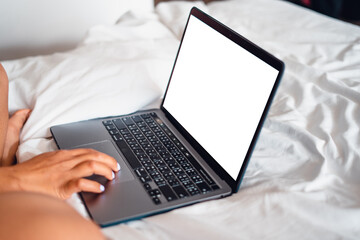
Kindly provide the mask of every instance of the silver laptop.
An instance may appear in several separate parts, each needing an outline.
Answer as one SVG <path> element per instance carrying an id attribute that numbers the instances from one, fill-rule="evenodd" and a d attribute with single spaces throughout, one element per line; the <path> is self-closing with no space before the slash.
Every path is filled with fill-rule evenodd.
<path id="1" fill-rule="evenodd" d="M 284 63 L 198 9 L 194 7 L 190 13 L 162 104 L 159 108 L 137 112 L 128 115 L 90 120 L 51 127 L 51 131 L 59 149 L 92 148 L 105 153 L 115 158 L 122 167 L 111 182 L 100 176 L 90 177 L 106 186 L 105 192 L 98 194 L 84 192 L 80 194 L 91 217 L 102 227 L 165 212 L 177 208 L 204 201 L 228 196 L 238 191 L 257 139 L 284 70 Z"/>

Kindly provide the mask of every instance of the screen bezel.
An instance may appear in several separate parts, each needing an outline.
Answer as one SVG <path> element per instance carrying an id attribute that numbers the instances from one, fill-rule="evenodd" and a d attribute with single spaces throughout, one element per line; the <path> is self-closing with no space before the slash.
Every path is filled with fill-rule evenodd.
<path id="1" fill-rule="evenodd" d="M 215 19 L 211 17 L 194 6 L 190 12 L 178 50 L 168 84 L 160 107 L 161 109 L 169 120 L 198 153 L 217 174 L 225 181 L 229 184 L 233 192 L 237 192 L 239 188 L 258 138 L 271 104 L 274 97 L 284 71 L 285 66 L 283 62 L 237 33 Z M 231 177 L 226 171 L 191 135 L 166 109 L 163 105 L 168 91 L 179 54 L 189 21 L 189 20 L 192 15 L 227 38 L 265 62 L 274 68 L 279 71 L 270 95 L 258 124 L 250 145 L 236 180 Z"/>

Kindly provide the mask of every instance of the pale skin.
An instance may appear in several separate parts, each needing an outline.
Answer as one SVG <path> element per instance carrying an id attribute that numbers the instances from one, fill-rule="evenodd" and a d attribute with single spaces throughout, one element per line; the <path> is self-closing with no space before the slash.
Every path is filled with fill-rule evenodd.
<path id="1" fill-rule="evenodd" d="M 16 112 L 9 118 L 8 109 L 8 79 L 4 69 L 0 63 L 0 192 L 0 239 L 56 239 L 104 239 L 98 227 L 90 221 L 86 220 L 76 213 L 73 209 L 60 199 L 67 199 L 74 193 L 82 191 L 100 193 L 104 190 L 102 184 L 83 178 L 95 174 L 102 175 L 111 181 L 114 177 L 114 172 L 120 171 L 120 167 L 114 158 L 91 149 L 62 150 L 41 154 L 23 163 L 14 165 L 15 156 L 19 142 L 19 135 L 22 127 L 31 113 L 30 109 L 23 109 Z M 55 229 L 62 225 L 61 231 Z M 22 231 L 24 225 L 28 226 Z"/>

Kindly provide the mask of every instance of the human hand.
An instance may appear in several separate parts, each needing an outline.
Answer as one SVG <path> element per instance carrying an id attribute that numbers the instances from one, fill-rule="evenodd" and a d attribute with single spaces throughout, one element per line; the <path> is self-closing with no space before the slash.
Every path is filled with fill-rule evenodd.
<path id="1" fill-rule="evenodd" d="M 21 130 L 23 126 L 27 120 L 32 110 L 28 109 L 22 109 L 17 111 L 8 119 L 8 120 L 6 132 L 6 136 L 5 141 L 3 144 L 3 153 L 1 157 L 0 155 L 0 166 L 9 166 L 13 165 L 16 161 L 16 159 L 15 155 L 19 145 L 20 139 L 19 135 Z"/>
<path id="2" fill-rule="evenodd" d="M 83 178 L 95 174 L 101 175 L 111 180 L 115 177 L 114 172 L 120 171 L 120 166 L 114 158 L 100 152 L 90 149 L 77 149 L 73 150 L 62 150 L 41 154 L 23 163 L 13 166 L 0 168 L 0 178 L 5 178 L 0 189 L 4 191 L 14 190 L 39 192 L 51 195 L 63 199 L 69 198 L 73 193 L 82 191 L 100 193 L 104 190 L 103 186 L 97 182 Z M 5 183 L 9 183 L 9 186 L 3 186 Z"/>

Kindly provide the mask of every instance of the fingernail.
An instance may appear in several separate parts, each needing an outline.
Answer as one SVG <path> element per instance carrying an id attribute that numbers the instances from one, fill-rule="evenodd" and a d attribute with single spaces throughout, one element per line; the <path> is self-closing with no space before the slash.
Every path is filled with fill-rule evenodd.
<path id="1" fill-rule="evenodd" d="M 113 171 L 112 173 L 112 179 L 116 178 L 115 177 L 115 175 Z"/>
<path id="2" fill-rule="evenodd" d="M 104 192 L 105 188 L 103 185 L 100 185 L 100 191 L 103 192 Z"/>
<path id="3" fill-rule="evenodd" d="M 117 169 L 119 172 L 120 168 L 121 168 L 119 163 L 117 163 Z"/>

